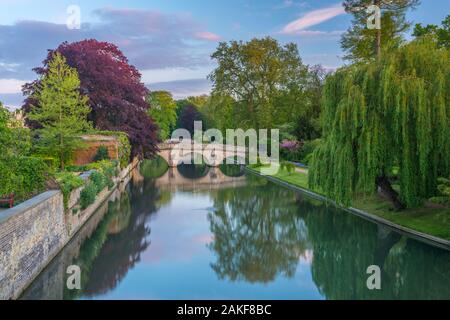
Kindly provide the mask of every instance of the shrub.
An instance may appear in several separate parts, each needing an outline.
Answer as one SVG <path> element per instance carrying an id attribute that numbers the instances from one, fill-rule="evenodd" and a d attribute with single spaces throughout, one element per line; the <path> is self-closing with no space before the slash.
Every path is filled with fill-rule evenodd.
<path id="1" fill-rule="evenodd" d="M 92 182 L 88 182 L 84 189 L 81 191 L 80 198 L 80 206 L 82 210 L 86 209 L 87 207 L 93 203 L 94 203 L 97 193 L 97 189 L 96 185 Z"/>
<path id="2" fill-rule="evenodd" d="M 16 166 L 15 171 L 16 175 L 23 177 L 21 183 L 20 188 L 24 196 L 42 191 L 45 187 L 46 178 L 46 174 L 48 171 L 48 167 L 42 159 L 33 157 L 19 157 L 16 162 Z"/>
<path id="3" fill-rule="evenodd" d="M 0 160 L 0 195 L 7 195 L 14 192 L 16 200 L 24 200 L 45 189 L 45 184 L 48 173 L 48 168 L 42 159 L 33 157 L 18 157 L 16 158 L 9 158 Z"/>
<path id="4" fill-rule="evenodd" d="M 101 145 L 98 149 L 96 154 L 94 158 L 95 161 L 108 160 L 110 159 L 107 146 Z"/>
<path id="5" fill-rule="evenodd" d="M 443 205 L 449 206 L 450 204 L 450 176 L 449 179 L 441 177 L 439 178 L 438 179 L 438 187 L 437 187 L 439 195 L 431 198 L 430 197 L 429 201 Z"/>
<path id="6" fill-rule="evenodd" d="M 16 186 L 18 185 L 18 180 L 21 179 L 15 175 L 14 169 L 9 164 L 4 161 L 0 161 L 0 196 L 8 195 L 16 190 Z"/>
<path id="7" fill-rule="evenodd" d="M 129 164 L 131 155 L 131 146 L 128 135 L 127 133 L 119 131 L 95 131 L 95 133 L 112 136 L 116 136 L 118 140 L 118 148 L 119 158 L 120 168 L 124 168 Z"/>
<path id="8" fill-rule="evenodd" d="M 84 165 L 79 166 L 77 165 L 68 165 L 70 166 L 66 166 L 65 171 L 70 172 L 84 172 L 88 170 L 88 166 Z"/>
<path id="9" fill-rule="evenodd" d="M 103 173 L 99 171 L 95 171 L 91 173 L 90 178 L 90 179 L 95 186 L 97 190 L 97 193 L 101 192 L 108 184 L 107 178 L 104 173 Z"/>
<path id="10" fill-rule="evenodd" d="M 74 190 L 82 186 L 83 186 L 84 182 L 80 177 L 74 175 L 74 174 L 67 172 L 60 172 L 62 173 L 57 173 L 55 176 L 58 183 L 63 194 L 64 205 L 65 209 L 67 209 L 69 197 L 70 197 L 70 193 Z"/>
<path id="11" fill-rule="evenodd" d="M 293 174 L 291 173 L 295 172 L 295 165 L 291 163 L 287 162 L 281 162 L 280 166 L 282 170 L 286 170 L 288 173 L 289 174 Z"/>
<path id="12" fill-rule="evenodd" d="M 292 161 L 299 161 L 300 157 L 301 143 L 295 140 L 283 140 L 281 144 L 280 145 L 280 155 L 283 160 Z"/>
<path id="13" fill-rule="evenodd" d="M 56 158 L 52 157 L 40 157 L 48 167 L 49 168 L 53 170 L 58 167 L 58 160 Z"/>
<path id="14" fill-rule="evenodd" d="M 320 139 L 314 139 L 316 140 L 307 141 L 304 143 L 300 150 L 300 154 L 299 154 L 301 162 L 306 163 L 304 164 L 309 164 L 309 162 L 315 149 L 320 145 L 321 141 Z"/>
<path id="15" fill-rule="evenodd" d="M 118 162 L 116 161 L 115 161 L 104 160 L 92 163 L 87 166 L 88 170 L 95 170 L 100 172 L 104 174 L 105 175 L 107 180 L 106 185 L 110 188 L 114 185 L 113 178 L 117 176 L 119 172 L 118 171 Z"/>

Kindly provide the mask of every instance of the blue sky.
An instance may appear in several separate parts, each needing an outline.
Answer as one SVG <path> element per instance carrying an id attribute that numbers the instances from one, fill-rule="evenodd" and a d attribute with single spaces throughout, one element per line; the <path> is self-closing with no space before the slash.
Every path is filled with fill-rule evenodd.
<path id="1" fill-rule="evenodd" d="M 152 89 L 164 89 L 172 91 L 176 98 L 209 92 L 210 85 L 205 76 L 214 69 L 214 62 L 209 59 L 219 41 L 248 40 L 254 37 L 272 36 L 282 42 L 294 42 L 298 44 L 303 61 L 308 64 L 321 64 L 327 68 L 333 69 L 343 64 L 340 58 L 342 54 L 339 44 L 340 34 L 349 27 L 351 17 L 343 12 L 341 1 L 333 0 L 153 0 L 116 1 L 106 0 L 39 0 L 0 0 L 0 100 L 10 106 L 19 106 L 23 98 L 19 92 L 22 84 L 35 78 L 32 68 L 38 66 L 46 55 L 46 50 L 55 48 L 63 41 L 75 41 L 90 38 L 116 43 L 135 66 L 141 71 L 143 81 Z M 450 11 L 450 0 L 422 0 L 420 7 L 408 14 L 408 19 L 415 22 L 439 24 Z M 67 9 L 71 5 L 77 5 L 81 12 L 81 30 L 70 30 L 66 27 Z"/>

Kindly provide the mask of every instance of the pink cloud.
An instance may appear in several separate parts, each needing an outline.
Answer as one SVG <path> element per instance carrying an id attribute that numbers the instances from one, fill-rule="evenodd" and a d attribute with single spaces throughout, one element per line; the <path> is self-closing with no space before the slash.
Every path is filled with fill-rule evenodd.
<path id="1" fill-rule="evenodd" d="M 202 31 L 204 32 L 200 32 L 196 33 L 196 37 L 199 39 L 210 41 L 218 41 L 222 38 L 218 35 L 207 31 Z"/>
<path id="2" fill-rule="evenodd" d="M 339 30 L 326 31 L 308 30 L 297 30 L 299 31 L 294 31 L 288 34 L 293 35 L 295 35 L 307 37 L 314 37 L 321 36 L 325 37 L 326 36 L 333 37 L 342 35 L 345 31 Z M 282 33 L 285 34 L 287 33 Z"/>
<path id="3" fill-rule="evenodd" d="M 346 12 L 343 7 L 340 3 L 326 8 L 311 11 L 307 13 L 300 18 L 290 23 L 284 27 L 281 33 L 286 34 L 294 34 L 311 26 L 313 26 L 321 23 L 343 14 Z"/>

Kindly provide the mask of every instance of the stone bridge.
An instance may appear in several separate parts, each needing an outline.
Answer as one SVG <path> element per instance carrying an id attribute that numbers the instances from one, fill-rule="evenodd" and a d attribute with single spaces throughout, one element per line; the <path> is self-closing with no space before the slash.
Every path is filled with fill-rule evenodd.
<path id="1" fill-rule="evenodd" d="M 238 187 L 247 185 L 246 178 L 244 175 L 235 177 L 227 176 L 217 167 L 209 167 L 206 172 L 200 176 L 195 178 L 187 177 L 183 175 L 179 168 L 170 167 L 161 177 L 155 179 L 155 185 L 156 187 L 172 189 L 194 190 L 199 191 L 204 190 L 219 189 L 229 187 Z"/>
<path id="2" fill-rule="evenodd" d="M 193 140 L 179 141 L 170 140 L 158 145 L 159 150 L 158 155 L 159 155 L 166 160 L 170 167 L 175 167 L 180 164 L 185 163 L 185 164 L 190 163 L 197 157 L 202 157 L 207 166 L 216 167 L 225 162 L 226 158 L 232 158 L 237 157 L 241 159 L 246 159 L 246 148 L 237 146 L 226 145 L 212 142 L 207 144 L 203 143 L 195 142 Z"/>

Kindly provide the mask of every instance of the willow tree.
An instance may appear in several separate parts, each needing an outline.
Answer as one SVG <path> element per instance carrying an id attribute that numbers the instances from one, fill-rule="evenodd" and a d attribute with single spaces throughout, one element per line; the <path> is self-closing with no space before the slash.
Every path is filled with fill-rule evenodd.
<path id="1" fill-rule="evenodd" d="M 405 45 L 376 61 L 370 63 L 355 65 L 340 69 L 326 80 L 323 99 L 323 144 L 314 152 L 309 184 L 314 188 L 318 187 L 341 204 L 350 204 L 352 198 L 357 192 L 372 193 L 378 188 L 389 198 L 397 210 L 418 205 L 436 191 L 436 180 L 439 175 L 446 176 L 450 173 L 450 155 L 449 136 L 450 111 L 449 106 L 450 63 L 448 50 L 439 48 L 430 39 L 420 39 Z M 394 171 L 398 170 L 399 193 L 392 187 L 390 177 Z"/>

